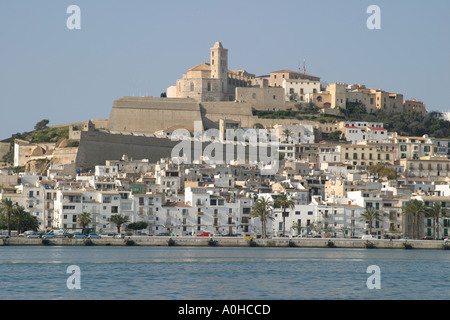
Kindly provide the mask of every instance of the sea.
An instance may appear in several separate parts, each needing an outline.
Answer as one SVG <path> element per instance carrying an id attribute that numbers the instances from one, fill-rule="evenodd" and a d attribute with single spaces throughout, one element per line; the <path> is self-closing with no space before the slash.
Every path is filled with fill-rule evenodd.
<path id="1" fill-rule="evenodd" d="M 145 247 L 131 246 L 119 247 L 105 246 L 101 247 L 89 246 L 72 247 L 44 246 L 0 246 L 0 300 L 215 300 L 448 300 L 450 296 L 449 276 L 450 251 L 440 250 L 419 250 L 312 248 L 278 248 L 176 247 Z"/>

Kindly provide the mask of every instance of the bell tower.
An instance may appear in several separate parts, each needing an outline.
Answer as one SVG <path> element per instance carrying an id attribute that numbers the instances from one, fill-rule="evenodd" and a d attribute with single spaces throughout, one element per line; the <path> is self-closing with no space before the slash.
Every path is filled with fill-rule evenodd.
<path id="1" fill-rule="evenodd" d="M 220 79 L 227 80 L 228 68 L 228 49 L 224 49 L 221 42 L 216 42 L 213 48 L 211 48 L 211 77 L 215 79 Z"/>

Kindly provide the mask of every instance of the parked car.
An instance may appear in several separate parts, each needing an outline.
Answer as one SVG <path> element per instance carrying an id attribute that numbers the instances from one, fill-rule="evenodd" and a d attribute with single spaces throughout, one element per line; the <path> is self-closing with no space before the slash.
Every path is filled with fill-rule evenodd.
<path id="1" fill-rule="evenodd" d="M 168 233 L 160 233 L 155 236 L 170 236 L 170 234 Z"/>
<path id="2" fill-rule="evenodd" d="M 201 237 L 210 237 L 211 235 L 211 234 L 207 232 L 204 232 L 196 236 Z"/>
<path id="3" fill-rule="evenodd" d="M 114 234 L 113 237 L 116 238 L 123 238 L 121 239 L 125 238 L 125 234 L 121 233 L 122 234 Z"/>
<path id="4" fill-rule="evenodd" d="M 0 238 L 10 238 L 10 236 L 8 235 L 0 234 Z"/>
<path id="5" fill-rule="evenodd" d="M 86 237 L 86 235 L 81 233 L 74 233 L 73 238 L 76 239 L 85 239 Z"/>
<path id="6" fill-rule="evenodd" d="M 422 239 L 423 240 L 433 240 L 433 237 L 429 236 L 427 236 Z"/>
<path id="7" fill-rule="evenodd" d="M 376 239 L 376 237 L 372 235 L 364 235 L 360 238 L 363 240 Z"/>
<path id="8" fill-rule="evenodd" d="M 55 235 L 52 233 L 49 233 L 42 235 L 42 238 L 46 239 L 51 238 L 55 238 Z"/>
<path id="9" fill-rule="evenodd" d="M 314 238 L 322 238 L 322 236 L 318 235 L 314 236 L 312 237 Z"/>
<path id="10" fill-rule="evenodd" d="M 26 231 L 20 234 L 19 233 L 19 237 L 29 237 L 27 236 L 36 232 L 32 231 L 28 230 L 30 231 Z"/>
<path id="11" fill-rule="evenodd" d="M 41 238 L 41 234 L 37 233 L 30 233 L 32 234 L 28 234 L 27 237 L 28 238 Z"/>
<path id="12" fill-rule="evenodd" d="M 98 234 L 94 234 L 96 233 L 92 234 L 89 234 L 88 238 L 91 239 L 99 239 L 102 237 Z"/>

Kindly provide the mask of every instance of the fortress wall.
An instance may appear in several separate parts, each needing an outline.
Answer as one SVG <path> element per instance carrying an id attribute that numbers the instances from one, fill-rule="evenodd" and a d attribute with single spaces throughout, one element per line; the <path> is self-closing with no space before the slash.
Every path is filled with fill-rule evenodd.
<path id="1" fill-rule="evenodd" d="M 88 132 L 82 131 L 80 145 L 78 148 L 78 154 L 76 158 L 76 169 L 92 169 L 97 165 L 105 164 L 107 160 L 119 160 L 125 154 L 134 159 L 148 159 L 150 163 L 156 163 L 162 158 L 171 158 L 173 148 L 180 144 L 180 141 L 171 141 L 169 139 L 128 135 L 112 134 L 101 132 Z M 201 147 L 202 152 L 206 151 L 208 147 L 216 152 L 222 152 L 221 157 L 215 153 L 211 154 L 223 161 L 230 159 L 236 159 L 236 152 L 241 150 L 236 146 L 227 149 L 226 145 L 216 142 L 211 144 L 204 142 Z M 244 156 L 247 161 L 250 157 L 249 153 L 261 152 L 255 148 L 249 148 L 248 146 L 244 148 Z M 190 141 L 191 155 L 191 161 L 194 157 L 194 143 Z M 267 153 L 263 156 L 268 156 L 270 153 L 270 147 Z"/>
<path id="2" fill-rule="evenodd" d="M 95 167 L 95 165 L 100 165 L 105 164 L 106 160 L 119 160 L 125 154 L 135 159 L 149 159 L 150 163 L 158 161 L 162 158 L 170 157 L 173 147 L 179 142 L 173 142 L 167 139 L 160 139 L 152 137 L 146 137 L 129 135 L 111 134 L 100 132 L 81 132 L 81 139 L 76 160 L 76 165 L 78 169 L 86 169 Z"/>
<path id="3" fill-rule="evenodd" d="M 76 162 L 76 160 L 78 152 L 78 148 L 57 148 L 54 150 L 52 162 L 53 164 L 68 165 L 72 164 L 73 166 Z"/>
<path id="4" fill-rule="evenodd" d="M 143 97 L 139 98 L 131 97 L 126 97 L 115 101 L 110 116 L 107 128 L 111 131 L 124 131 L 140 133 L 154 133 L 155 131 L 162 130 L 179 125 L 193 126 L 194 121 L 201 121 L 200 109 L 197 103 L 191 99 L 177 99 L 165 98 Z"/>

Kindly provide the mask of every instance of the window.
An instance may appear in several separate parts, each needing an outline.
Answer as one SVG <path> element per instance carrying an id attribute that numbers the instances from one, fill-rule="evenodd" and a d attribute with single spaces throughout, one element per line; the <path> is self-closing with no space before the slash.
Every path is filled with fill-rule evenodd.
<path id="1" fill-rule="evenodd" d="M 308 215 L 313 215 L 313 211 L 308 211 Z"/>

